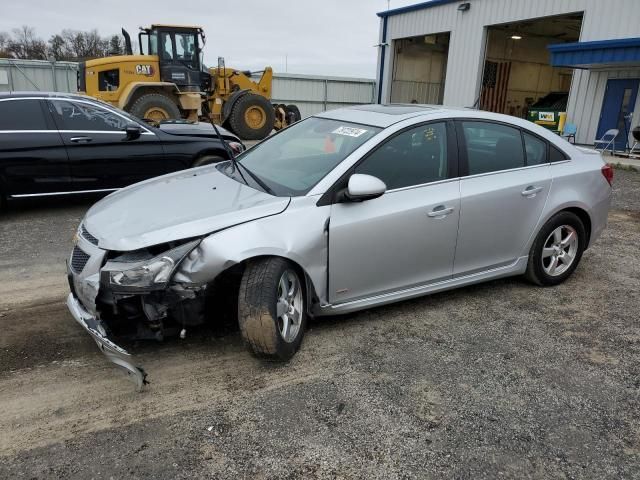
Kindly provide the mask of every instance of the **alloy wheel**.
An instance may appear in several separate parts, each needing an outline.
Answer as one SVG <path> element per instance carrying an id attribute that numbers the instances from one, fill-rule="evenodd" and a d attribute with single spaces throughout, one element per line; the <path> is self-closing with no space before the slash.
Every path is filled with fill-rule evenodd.
<path id="1" fill-rule="evenodd" d="M 286 270 L 282 275 L 278 284 L 278 295 L 276 308 L 278 329 L 283 340 L 289 343 L 293 342 L 298 335 L 301 324 L 303 310 L 303 302 L 302 291 L 297 274 L 291 270 Z"/>
<path id="2" fill-rule="evenodd" d="M 569 225 L 562 225 L 553 230 L 544 243 L 541 259 L 544 272 L 553 277 L 559 276 L 566 272 L 571 266 L 575 260 L 579 245 L 577 230 Z"/>

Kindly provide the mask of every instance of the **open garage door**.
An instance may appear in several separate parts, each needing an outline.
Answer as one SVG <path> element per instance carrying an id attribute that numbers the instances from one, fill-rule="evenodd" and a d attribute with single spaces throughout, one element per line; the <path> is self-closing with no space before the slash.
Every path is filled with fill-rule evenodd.
<path id="1" fill-rule="evenodd" d="M 481 88 L 478 101 L 480 109 L 524 118 L 528 118 L 531 111 L 555 110 L 557 112 L 565 110 L 572 77 L 572 69 L 551 67 L 547 46 L 551 44 L 574 42 L 578 40 L 582 23 L 582 12 L 568 15 L 541 18 L 515 23 L 488 27 L 486 53 Z M 548 121 L 551 115 L 543 115 L 549 128 L 557 127 L 558 120 L 556 112 L 553 122 Z"/>
<path id="2" fill-rule="evenodd" d="M 394 51 L 393 74 L 391 88 L 391 103 L 400 103 L 441 104 L 443 99 L 450 34 L 446 33 L 406 38 L 394 41 Z"/>

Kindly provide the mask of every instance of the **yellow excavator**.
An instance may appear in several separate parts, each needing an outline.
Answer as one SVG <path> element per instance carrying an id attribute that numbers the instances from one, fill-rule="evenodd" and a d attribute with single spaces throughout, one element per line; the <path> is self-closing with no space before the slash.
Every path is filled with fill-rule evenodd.
<path id="1" fill-rule="evenodd" d="M 262 72 L 249 72 L 226 67 L 223 58 L 219 58 L 217 67 L 207 69 L 203 63 L 203 49 L 206 39 L 203 29 L 197 26 L 153 25 L 149 28 L 140 28 L 139 37 L 140 55 L 134 55 L 129 34 L 122 28 L 122 33 L 125 39 L 125 54 L 80 62 L 78 73 L 78 90 L 122 109 L 141 119 L 153 122 L 183 118 L 190 121 L 207 120 L 224 126 L 243 139 L 254 140 L 265 138 L 274 129 L 279 130 L 300 119 L 300 112 L 295 105 L 271 105 L 272 79 L 273 73 L 271 67 L 266 67 Z M 261 73 L 260 79 L 256 82 L 250 76 Z"/>

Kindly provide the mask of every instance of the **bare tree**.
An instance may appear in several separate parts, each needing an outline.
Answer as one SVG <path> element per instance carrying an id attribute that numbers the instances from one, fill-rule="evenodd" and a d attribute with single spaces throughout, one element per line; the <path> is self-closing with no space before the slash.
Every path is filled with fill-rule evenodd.
<path id="1" fill-rule="evenodd" d="M 124 52 L 124 43 L 123 39 L 121 35 L 113 35 L 109 41 L 109 55 L 121 55 L 126 52 Z"/>
<path id="2" fill-rule="evenodd" d="M 45 42 L 36 36 L 33 28 L 25 25 L 20 28 L 13 29 L 13 34 L 8 43 L 7 49 L 11 57 L 19 59 L 47 59 L 47 47 Z"/>
<path id="3" fill-rule="evenodd" d="M 47 43 L 37 37 L 33 28 L 28 26 L 23 26 L 19 29 L 14 29 L 11 34 L 0 32 L 0 57 L 23 59 L 49 59 L 74 61 L 120 54 L 124 53 L 124 43 L 122 37 L 118 35 L 102 38 L 96 29 L 88 31 L 81 31 L 66 29 L 57 34 L 51 36 Z"/>
<path id="4" fill-rule="evenodd" d="M 0 58 L 7 58 L 11 55 L 9 55 L 8 46 L 10 39 L 10 35 L 6 32 L 0 32 Z"/>

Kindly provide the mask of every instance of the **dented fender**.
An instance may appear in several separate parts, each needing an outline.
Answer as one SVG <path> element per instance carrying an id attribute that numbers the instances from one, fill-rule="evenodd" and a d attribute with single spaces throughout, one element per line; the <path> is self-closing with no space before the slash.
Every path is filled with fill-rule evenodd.
<path id="1" fill-rule="evenodd" d="M 328 222 L 330 214 L 330 206 L 321 206 L 313 208 L 318 200 L 318 196 L 294 197 L 290 205 L 284 212 L 231 227 L 208 236 L 182 261 L 174 275 L 173 282 L 188 285 L 202 285 L 210 282 L 227 269 L 249 259 L 262 256 L 279 256 L 290 260 L 300 266 L 305 272 L 322 304 L 327 302 L 326 284 L 328 261 Z"/>

